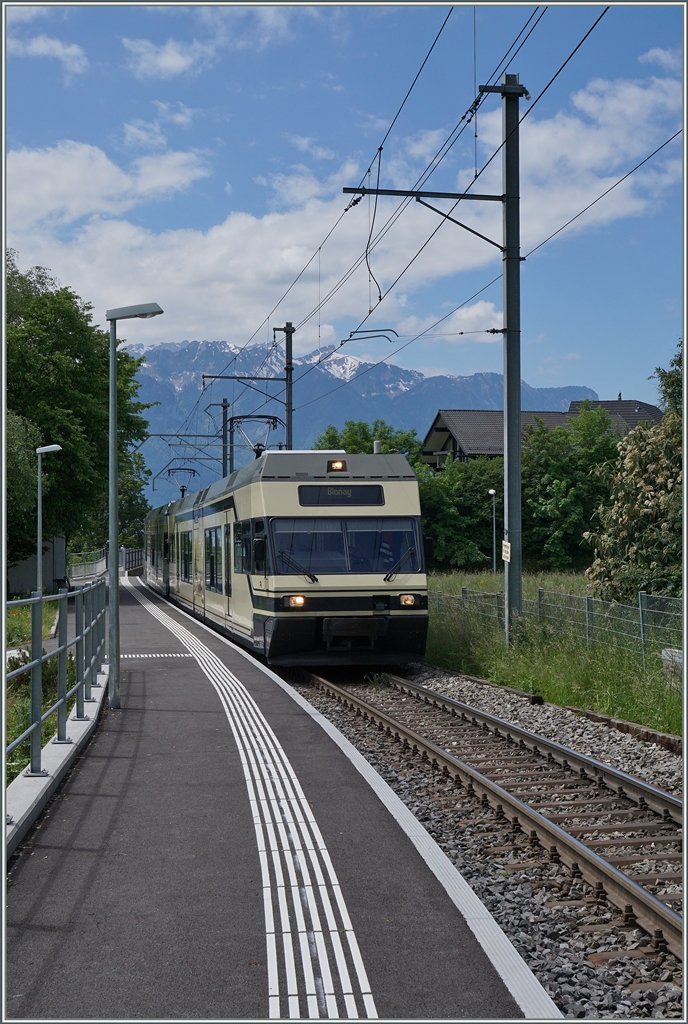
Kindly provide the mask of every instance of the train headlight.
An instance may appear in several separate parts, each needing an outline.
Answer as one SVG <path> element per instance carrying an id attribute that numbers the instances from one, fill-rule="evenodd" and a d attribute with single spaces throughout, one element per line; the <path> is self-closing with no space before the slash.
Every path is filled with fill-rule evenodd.
<path id="1" fill-rule="evenodd" d="M 399 597 L 399 602 L 402 607 L 416 607 L 421 605 L 421 599 L 419 595 L 407 594 L 401 594 Z"/>
<path id="2" fill-rule="evenodd" d="M 283 598 L 283 604 L 285 608 L 302 608 L 305 606 L 306 598 L 301 595 L 291 595 Z"/>
<path id="3" fill-rule="evenodd" d="M 346 460 L 337 459 L 328 461 L 327 466 L 327 472 L 342 472 L 346 471 Z"/>

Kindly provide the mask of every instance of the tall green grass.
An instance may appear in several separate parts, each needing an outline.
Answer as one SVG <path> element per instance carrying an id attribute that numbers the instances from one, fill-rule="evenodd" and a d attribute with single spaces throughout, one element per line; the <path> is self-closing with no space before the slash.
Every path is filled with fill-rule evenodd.
<path id="1" fill-rule="evenodd" d="M 676 735 L 682 734 L 682 697 L 680 688 L 669 685 L 663 673 L 659 655 L 649 656 L 645 674 L 640 658 L 615 646 L 592 644 L 587 649 L 585 640 L 561 629 L 554 630 L 529 619 L 522 620 L 514 631 L 512 644 L 507 651 L 503 630 L 474 611 L 457 608 L 438 612 L 431 608 L 426 661 L 451 670 L 477 676 L 504 685 L 539 694 L 546 700 L 561 706 L 571 705 L 600 712 Z"/>
<path id="2" fill-rule="evenodd" d="M 8 607 L 6 611 L 6 646 L 10 649 L 29 644 L 31 640 L 31 627 L 32 605 L 22 605 L 18 607 Z M 42 611 L 42 639 L 48 639 L 58 608 L 58 601 L 44 601 Z"/>
<path id="3" fill-rule="evenodd" d="M 6 682 L 6 746 L 31 725 L 30 692 L 30 672 L 25 672 Z M 42 712 L 44 713 L 57 702 L 57 655 L 43 663 L 42 676 Z M 6 761 L 6 786 L 19 775 L 30 762 L 30 736 L 11 752 Z M 41 727 L 41 745 L 43 746 L 57 732 L 57 711 Z M 71 654 L 68 659 L 67 674 L 67 691 L 76 683 L 76 672 L 74 658 Z M 19 656 L 8 659 L 7 671 L 12 671 L 28 661 L 30 657 L 23 652 Z M 68 700 L 67 709 L 68 715 L 76 700 L 75 694 Z"/>
<path id="4" fill-rule="evenodd" d="M 462 587 L 487 593 L 504 592 L 504 575 L 499 562 L 496 575 L 490 571 L 472 572 L 431 572 L 428 576 L 428 585 L 430 590 L 448 594 L 460 594 Z M 583 596 L 592 593 L 588 580 L 583 573 L 547 572 L 523 574 L 523 597 L 527 599 L 537 599 L 537 592 L 539 588 L 549 591 Z"/>

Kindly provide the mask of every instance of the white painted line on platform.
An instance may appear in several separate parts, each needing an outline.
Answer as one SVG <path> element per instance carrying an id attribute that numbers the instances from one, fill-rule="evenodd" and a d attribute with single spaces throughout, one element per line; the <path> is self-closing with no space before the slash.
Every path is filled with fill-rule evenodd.
<path id="1" fill-rule="evenodd" d="M 186 646 L 219 695 L 237 743 L 251 807 L 262 870 L 269 972 L 269 1017 L 279 1016 L 279 987 L 272 903 L 276 896 L 280 916 L 289 1018 L 301 1018 L 300 984 L 309 1017 L 339 1016 L 331 967 L 316 896 L 320 897 L 342 992 L 346 1016 L 376 1018 L 377 1013 L 355 934 L 329 854 L 297 777 L 278 739 L 243 683 L 195 635 L 160 609 L 141 589 L 125 579 L 124 583 L 146 610 Z M 358 1009 L 339 935 L 340 930 L 346 931 L 352 964 L 359 984 L 362 1009 Z M 301 955 L 301 976 L 296 973 L 295 944 Z M 308 868 L 309 861 L 319 884 L 314 888 Z M 328 889 L 333 892 L 340 922 L 332 905 Z M 289 879 L 284 878 L 283 862 Z"/>

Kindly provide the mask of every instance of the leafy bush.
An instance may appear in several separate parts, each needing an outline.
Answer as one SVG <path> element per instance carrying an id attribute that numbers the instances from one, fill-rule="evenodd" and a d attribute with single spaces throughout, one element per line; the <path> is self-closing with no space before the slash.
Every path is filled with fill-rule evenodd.
<path id="1" fill-rule="evenodd" d="M 585 535 L 595 547 L 595 559 L 587 574 L 600 596 L 607 600 L 634 600 L 639 589 L 655 594 L 682 596 L 682 423 L 678 413 L 668 412 L 660 425 L 639 425 L 619 443 L 619 462 L 601 466 L 597 474 L 611 493 L 611 503 L 599 506 L 595 515 L 599 528 Z"/>

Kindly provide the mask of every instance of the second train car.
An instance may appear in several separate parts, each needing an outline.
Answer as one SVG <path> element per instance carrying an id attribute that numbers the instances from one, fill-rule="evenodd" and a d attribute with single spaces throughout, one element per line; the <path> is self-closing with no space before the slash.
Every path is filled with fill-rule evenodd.
<path id="1" fill-rule="evenodd" d="M 428 626 L 427 580 L 417 478 L 402 454 L 351 454 L 329 451 L 270 451 L 211 486 L 151 511 L 146 520 L 145 578 L 148 585 L 214 628 L 276 665 L 390 665 L 423 660 Z"/>

